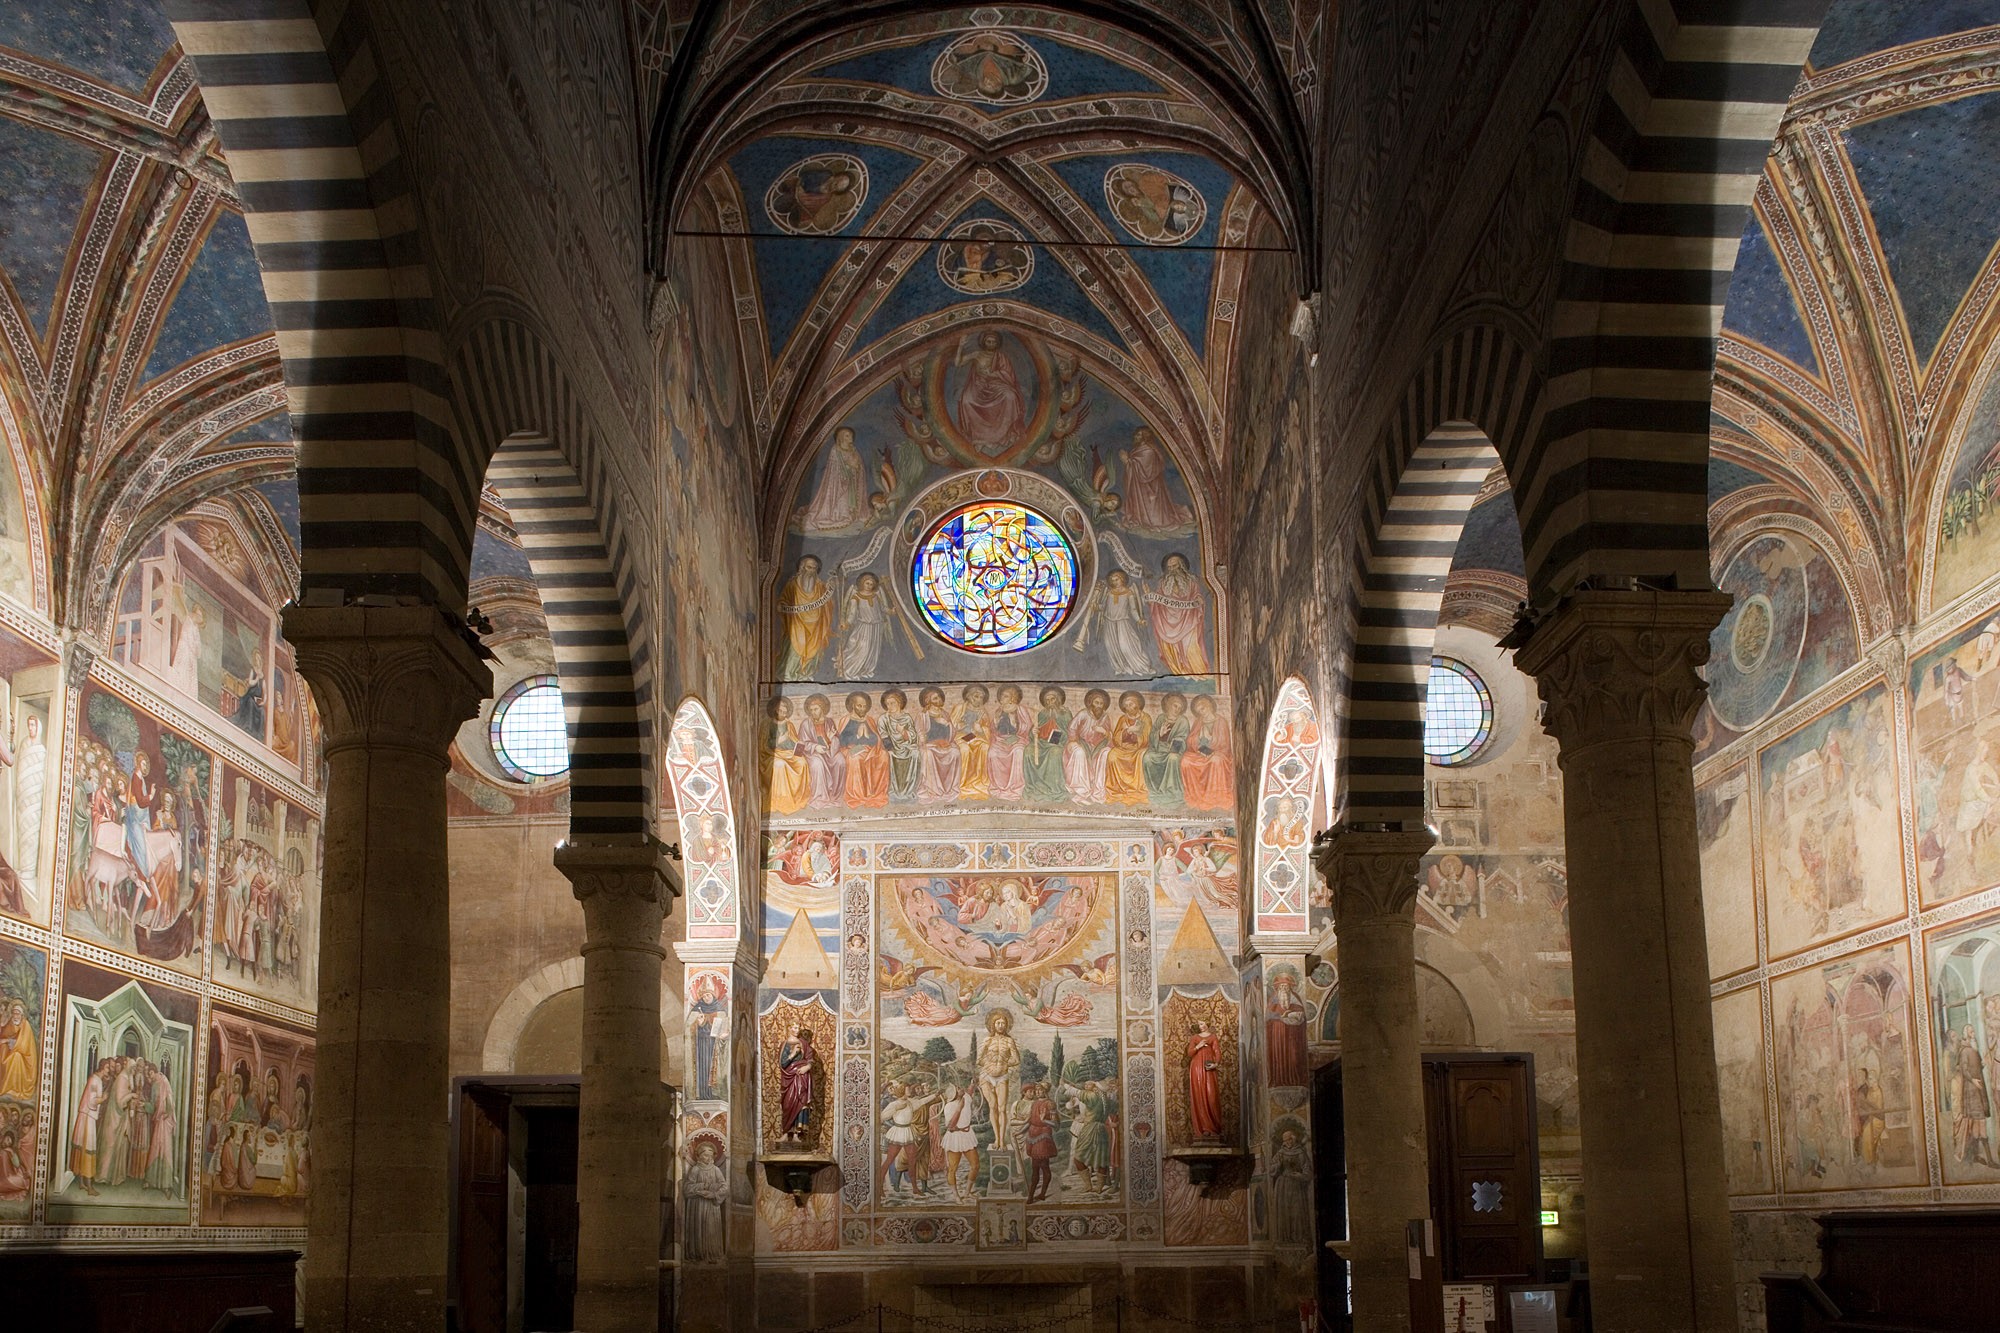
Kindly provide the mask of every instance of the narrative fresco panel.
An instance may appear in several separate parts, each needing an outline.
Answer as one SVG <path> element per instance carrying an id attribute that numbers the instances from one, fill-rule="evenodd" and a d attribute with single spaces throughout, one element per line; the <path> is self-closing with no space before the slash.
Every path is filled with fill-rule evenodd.
<path id="1" fill-rule="evenodd" d="M 0 939 L 0 1221 L 19 1221 L 28 1218 L 38 1143 L 40 1058 L 49 1041 L 44 1012 L 48 959 L 43 950 Z"/>
<path id="2" fill-rule="evenodd" d="M 1778 958 L 1893 917 L 1904 909 L 1903 837 L 1893 735 L 1893 712 L 1887 690 L 1878 684 L 1839 704 L 1758 752 L 1760 845 L 1770 954 Z"/>
<path id="3" fill-rule="evenodd" d="M 198 1001 L 192 994 L 68 960 L 62 964 L 60 1046 L 55 1149 L 52 1153 L 46 1215 L 51 1222 L 184 1224 L 188 1219 L 191 1179 L 189 1156 Z"/>
<path id="4" fill-rule="evenodd" d="M 214 762 L 207 750 L 93 680 L 80 695 L 68 848 L 65 929 L 70 936 L 198 975 L 217 828 L 211 790 Z"/>
<path id="5" fill-rule="evenodd" d="M 224 764 L 220 815 L 217 821 L 218 871 L 211 980 L 304 1010 L 316 1002 L 319 916 L 323 834 L 319 818 L 276 790 Z"/>
<path id="6" fill-rule="evenodd" d="M 2000 1179 L 2000 1153 L 1996 1153 L 1996 1135 L 2000 1135 L 2000 1115 L 1996 1115 L 1996 1062 L 2000 1060 L 2000 917 L 1991 914 L 1939 930 L 1928 936 L 1930 1022 L 1936 1072 L 1939 1146 L 1945 1184 L 1989 1184 Z"/>
<path id="7" fill-rule="evenodd" d="M 217 1005 L 211 1009 L 206 1085 L 207 1099 L 198 1162 L 202 1188 L 202 1224 L 210 1226 L 304 1226 L 313 1173 L 310 1147 L 315 1081 L 315 1040 L 310 1032 Z"/>
<path id="8" fill-rule="evenodd" d="M 1910 667 L 1911 732 L 1916 782 L 1917 869 L 1923 901 L 1931 903 L 1959 898 L 2000 881 L 2000 754 L 2000 618 L 1981 617 L 1914 658 Z"/>
<path id="9" fill-rule="evenodd" d="M 1928 1184 L 1928 1165 L 1920 1133 L 1916 1052 L 1910 1040 L 1914 1018 L 1907 947 L 1900 942 L 1779 977 L 1770 984 L 1783 1188 L 1797 1193 Z"/>

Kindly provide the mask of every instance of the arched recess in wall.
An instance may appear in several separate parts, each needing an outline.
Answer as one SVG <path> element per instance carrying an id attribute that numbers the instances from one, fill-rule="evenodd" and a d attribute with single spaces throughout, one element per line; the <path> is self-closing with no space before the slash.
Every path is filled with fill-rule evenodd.
<path id="1" fill-rule="evenodd" d="M 561 685 L 569 742 L 572 835 L 587 838 L 626 838 L 645 834 L 651 830 L 643 714 L 614 567 L 599 534 L 593 507 L 573 466 L 545 439 L 513 437 L 503 441 L 488 466 L 488 479 L 505 502 L 540 592 Z"/>
<path id="2" fill-rule="evenodd" d="M 666 767 L 668 785 L 677 815 L 685 886 L 688 940 L 735 940 L 740 933 L 738 882 L 739 862 L 733 804 L 715 724 L 704 706 L 691 696 L 676 711 L 668 737 Z"/>
<path id="3" fill-rule="evenodd" d="M 1393 434 L 1380 458 L 1381 470 L 1362 529 L 1357 618 L 1343 761 L 1348 819 L 1419 825 L 1424 820 L 1424 700 L 1442 603 L 1460 536 L 1490 474 L 1502 463 L 1487 433 L 1462 418 L 1434 427 L 1405 453 Z M 1447 395 L 1446 408 L 1462 404 L 1460 395 Z"/>
<path id="4" fill-rule="evenodd" d="M 2000 478 L 2000 379 L 2000 338 L 1994 339 L 1954 420 L 1950 423 L 1945 445 L 1928 464 L 1936 471 L 1930 478 L 1920 530 L 1909 535 L 1910 546 L 1920 553 L 1918 604 L 1920 615 L 1928 615 L 1983 588 L 2000 564 L 2000 524 L 1991 513 L 1993 486 Z"/>
<path id="5" fill-rule="evenodd" d="M 482 1046 L 480 1070 L 490 1073 L 518 1072 L 534 1073 L 571 1071 L 516 1069 L 517 1054 L 522 1037 L 537 1014 L 548 1001 L 584 986 L 584 962 L 580 956 L 553 961 L 523 978 L 500 1003 L 489 1020 Z M 662 982 L 660 1008 L 662 1031 L 671 1035 L 678 1029 L 681 1003 L 671 983 Z M 671 1053 L 671 1043 L 664 1050 Z"/>
<path id="6" fill-rule="evenodd" d="M 1321 731 L 1318 713 L 1308 687 L 1299 678 L 1291 676 L 1280 687 L 1266 731 L 1255 812 L 1255 894 L 1250 927 L 1258 934 L 1300 934 L 1309 928 L 1311 871 L 1309 851 L 1321 769 Z"/>

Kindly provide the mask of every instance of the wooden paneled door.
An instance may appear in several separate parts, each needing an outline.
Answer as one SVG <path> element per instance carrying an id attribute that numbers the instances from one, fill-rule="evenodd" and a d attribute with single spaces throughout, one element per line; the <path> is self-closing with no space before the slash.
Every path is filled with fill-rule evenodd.
<path id="1" fill-rule="evenodd" d="M 1446 1280 L 1532 1282 L 1541 1279 L 1540 1193 L 1532 1063 L 1526 1055 L 1480 1055 L 1461 1057 L 1425 1057 L 1425 1074 L 1433 1211 L 1442 1235 Z"/>

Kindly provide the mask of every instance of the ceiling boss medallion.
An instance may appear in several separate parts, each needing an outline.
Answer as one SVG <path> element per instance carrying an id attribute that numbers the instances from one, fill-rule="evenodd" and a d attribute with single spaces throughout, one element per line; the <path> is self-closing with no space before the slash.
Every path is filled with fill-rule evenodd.
<path id="1" fill-rule="evenodd" d="M 1153 245 L 1181 245 L 1199 232 L 1207 216 L 1207 201 L 1191 183 L 1172 173 L 1145 163 L 1122 163 L 1107 170 L 1104 186 L 1107 205 L 1122 227 L 1138 240 Z"/>
<path id="2" fill-rule="evenodd" d="M 965 34 L 946 47 L 933 64 L 931 75 L 934 88 L 941 95 L 954 100 L 1004 106 L 1032 102 L 1046 92 L 1049 75 L 1042 57 L 1024 40 L 1004 31 L 983 30 Z"/>
<path id="3" fill-rule="evenodd" d="M 781 174 L 771 185 L 765 196 L 765 210 L 772 223 L 789 234 L 818 236 L 836 234 L 856 218 L 866 198 L 869 183 L 866 165 L 859 159 L 846 154 L 830 153 L 805 158 Z"/>
<path id="4" fill-rule="evenodd" d="M 996 219 L 973 219 L 954 229 L 938 248 L 938 270 L 943 281 L 954 290 L 970 295 L 989 295 L 1016 290 L 1028 281 L 1034 270 L 1034 251 L 1014 226 Z"/>

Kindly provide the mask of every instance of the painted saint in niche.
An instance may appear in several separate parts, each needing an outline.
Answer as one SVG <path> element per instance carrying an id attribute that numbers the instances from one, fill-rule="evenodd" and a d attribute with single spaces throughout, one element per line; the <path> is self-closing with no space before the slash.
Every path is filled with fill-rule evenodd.
<path id="1" fill-rule="evenodd" d="M 767 215 L 783 230 L 796 234 L 829 235 L 838 232 L 857 216 L 869 188 L 866 166 L 857 159 L 843 154 L 827 154 L 804 159 L 779 177 L 771 186 L 765 201 Z"/>
<path id="2" fill-rule="evenodd" d="M 704 974 L 696 982 L 694 998 L 687 1011 L 694 1028 L 693 1096 L 697 1100 L 711 1100 L 721 1095 L 717 1079 L 718 1023 L 724 1024 L 722 1036 L 726 1039 L 728 1006 L 724 985 L 716 976 Z"/>
<path id="3" fill-rule="evenodd" d="M 717 1161 L 717 1146 L 711 1139 L 705 1137 L 695 1142 L 683 1181 L 683 1191 L 686 1219 L 683 1235 L 683 1258 L 692 1263 L 715 1263 L 725 1259 L 724 1207 L 728 1200 L 729 1186 L 725 1172 Z"/>
<path id="4" fill-rule="evenodd" d="M 867 480 L 853 429 L 842 427 L 835 431 L 812 500 L 799 511 L 796 526 L 806 533 L 844 533 L 862 524 L 870 514 L 867 499 Z"/>
<path id="5" fill-rule="evenodd" d="M 1297 973 L 1287 965 L 1273 969 L 1265 1016 L 1266 1064 L 1270 1087 L 1306 1087 L 1310 1078 L 1310 1066 L 1307 1046 L 1306 1009 L 1299 995 Z"/>
<path id="6" fill-rule="evenodd" d="M 821 576 L 822 564 L 818 556 L 806 555 L 799 560 L 794 573 L 781 589 L 778 600 L 778 610 L 785 628 L 785 652 L 780 674 L 789 679 L 810 679 L 817 669 L 828 645 L 834 618 L 832 588 Z"/>
<path id="7" fill-rule="evenodd" d="M 802 1025 L 781 1046 L 778 1059 L 782 1141 L 795 1145 L 806 1145 L 812 1129 L 811 1120 L 818 1057 L 810 1028 Z"/>
<path id="8" fill-rule="evenodd" d="M 1205 646 L 1206 604 L 1198 581 L 1192 573 L 1186 556 L 1178 552 L 1167 555 L 1162 562 L 1162 574 L 1144 594 L 1159 656 L 1168 671 L 1180 675 L 1203 675 L 1211 669 Z"/>
<path id="9" fill-rule="evenodd" d="M 847 635 L 836 657 L 836 669 L 841 679 L 854 680 L 872 679 L 876 674 L 892 611 L 878 576 L 873 573 L 863 573 L 848 592 L 842 605 L 841 623 Z"/>
<path id="10" fill-rule="evenodd" d="M 1203 1019 L 1196 1019 L 1187 1044 L 1188 1101 L 1191 1133 L 1197 1142 L 1220 1141 L 1223 1133 L 1223 1122 L 1219 1084 L 1221 1061 L 1220 1039 Z"/>
<path id="11" fill-rule="evenodd" d="M 1309 1245 L 1313 1242 L 1310 1198 L 1311 1161 L 1297 1122 L 1287 1116 L 1276 1133 L 1270 1161 L 1272 1212 L 1272 1239 L 1279 1245 Z"/>
<path id="12" fill-rule="evenodd" d="M 1194 515 L 1191 508 L 1172 500 L 1167 488 L 1168 460 L 1153 431 L 1143 427 L 1134 432 L 1131 447 L 1121 451 L 1119 456 L 1124 469 L 1123 490 L 1118 516 L 1125 526 L 1136 532 L 1158 534 L 1180 533 L 1192 529 Z"/>
<path id="13" fill-rule="evenodd" d="M 1018 445 L 1027 429 L 1029 414 L 1025 396 L 1012 360 L 1004 349 L 999 333 L 988 330 L 962 339 L 954 363 L 966 372 L 957 396 L 955 420 L 959 432 L 974 450 L 987 457 L 999 457 Z"/>

